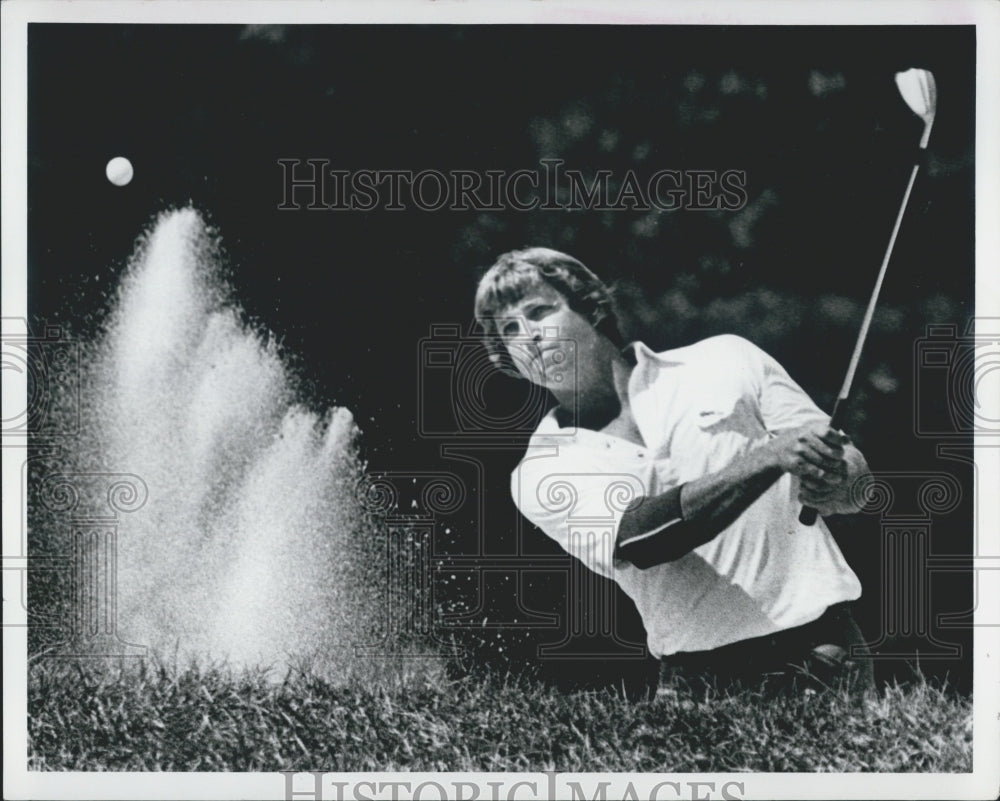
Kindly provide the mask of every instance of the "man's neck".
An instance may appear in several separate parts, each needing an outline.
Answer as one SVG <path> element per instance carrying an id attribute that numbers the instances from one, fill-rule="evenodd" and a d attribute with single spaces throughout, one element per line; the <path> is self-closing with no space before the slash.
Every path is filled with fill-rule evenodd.
<path id="1" fill-rule="evenodd" d="M 559 404 L 555 414 L 560 426 L 574 425 L 596 431 L 601 430 L 620 415 L 628 406 L 628 382 L 633 368 L 617 350 L 612 350 L 605 362 L 606 369 L 598 372 L 586 387 L 582 387 L 567 396 L 554 393 Z"/>

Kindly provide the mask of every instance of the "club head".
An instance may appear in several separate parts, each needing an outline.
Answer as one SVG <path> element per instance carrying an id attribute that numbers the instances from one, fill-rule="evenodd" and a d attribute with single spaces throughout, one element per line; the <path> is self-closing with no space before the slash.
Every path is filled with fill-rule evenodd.
<path id="1" fill-rule="evenodd" d="M 896 73 L 895 80 L 898 88 L 904 100 L 914 113 L 921 117 L 924 123 L 924 130 L 920 145 L 921 148 L 926 148 L 936 111 L 937 95 L 936 84 L 933 74 L 928 70 L 913 68 L 908 70 Z"/>

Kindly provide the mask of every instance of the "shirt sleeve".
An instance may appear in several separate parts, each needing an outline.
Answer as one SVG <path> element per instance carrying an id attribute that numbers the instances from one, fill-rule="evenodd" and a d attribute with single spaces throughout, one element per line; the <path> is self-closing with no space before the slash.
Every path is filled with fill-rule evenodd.
<path id="1" fill-rule="evenodd" d="M 742 340 L 749 355 L 758 367 L 760 379 L 760 410 L 766 430 L 775 432 L 795 428 L 813 423 L 825 424 L 829 422 L 830 416 L 821 410 L 812 399 L 790 376 L 783 366 L 768 353 L 747 340 Z"/>
<path id="2" fill-rule="evenodd" d="M 602 472 L 600 464 L 583 465 L 581 470 L 566 470 L 568 458 L 532 457 L 530 452 L 512 473 L 511 489 L 514 502 L 523 515 L 570 554 L 601 575 L 611 577 L 615 568 L 615 547 L 618 530 L 625 511 L 633 500 L 645 493 L 646 482 L 643 476 L 620 473 Z"/>

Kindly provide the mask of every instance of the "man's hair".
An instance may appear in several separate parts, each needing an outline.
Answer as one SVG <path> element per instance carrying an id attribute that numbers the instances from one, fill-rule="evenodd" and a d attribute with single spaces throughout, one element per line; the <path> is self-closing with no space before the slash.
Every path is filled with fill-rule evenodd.
<path id="1" fill-rule="evenodd" d="M 589 320 L 600 333 L 606 336 L 619 348 L 624 346 L 614 310 L 612 290 L 592 272 L 578 260 L 562 252 L 541 246 L 503 253 L 480 279 L 475 299 L 475 316 L 483 330 L 485 346 L 494 365 L 510 369 L 510 358 L 501 339 L 497 323 L 506 309 L 540 287 L 548 286 L 562 294 L 572 310 Z"/>

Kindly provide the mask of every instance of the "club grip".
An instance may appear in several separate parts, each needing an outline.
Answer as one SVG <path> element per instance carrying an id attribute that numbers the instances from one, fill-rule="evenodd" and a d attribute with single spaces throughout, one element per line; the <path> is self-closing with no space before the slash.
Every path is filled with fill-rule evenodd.
<path id="1" fill-rule="evenodd" d="M 814 525 L 818 517 L 818 513 L 816 509 L 809 506 L 803 506 L 798 517 L 799 523 L 806 526 L 810 526 Z"/>
<path id="2" fill-rule="evenodd" d="M 844 407 L 839 397 L 835 404 L 833 412 L 829 423 L 829 427 L 835 429 L 840 429 L 843 423 L 843 419 L 845 416 Z M 818 513 L 816 509 L 809 506 L 803 506 L 798 517 L 799 523 L 806 526 L 810 526 L 814 525 L 818 517 Z"/>

